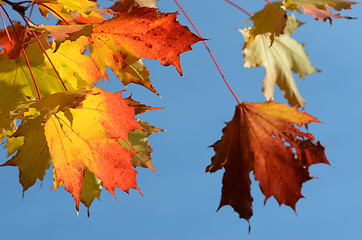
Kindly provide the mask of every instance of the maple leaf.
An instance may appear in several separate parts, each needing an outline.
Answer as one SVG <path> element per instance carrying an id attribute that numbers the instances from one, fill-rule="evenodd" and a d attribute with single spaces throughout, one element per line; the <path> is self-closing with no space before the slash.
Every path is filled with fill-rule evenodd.
<path id="1" fill-rule="evenodd" d="M 271 102 L 251 103 L 244 102 L 237 106 L 233 118 L 223 130 L 223 137 L 213 145 L 215 152 L 211 165 L 206 168 L 206 172 L 214 172 L 224 167 L 222 195 L 219 209 L 225 205 L 231 205 L 241 218 L 249 220 L 252 215 L 252 198 L 250 192 L 250 182 L 249 173 L 253 170 L 255 178 L 259 183 L 261 190 L 265 196 L 265 201 L 272 196 L 281 204 L 285 204 L 295 209 L 296 202 L 302 197 L 301 190 L 302 184 L 311 179 L 307 168 L 312 164 L 323 163 L 329 164 L 324 153 L 324 148 L 320 143 L 316 142 L 312 134 L 302 132 L 295 125 L 300 127 L 319 120 L 307 114 L 299 111 L 294 107 L 289 107 L 285 104 Z"/>
<path id="2" fill-rule="evenodd" d="M 291 71 L 295 72 L 300 77 L 304 79 L 305 75 L 321 71 L 316 69 L 315 69 L 309 60 L 307 54 L 304 50 L 302 44 L 297 43 L 297 41 L 289 36 L 302 24 L 292 15 L 289 17 L 283 34 L 275 38 L 274 44 L 270 47 L 270 41 L 269 34 L 259 34 L 252 43 L 243 49 L 243 53 L 245 62 L 244 67 L 250 68 L 262 65 L 266 70 L 266 75 L 263 81 L 263 93 L 267 100 L 273 99 L 274 87 L 276 83 L 283 93 L 289 104 L 293 106 L 295 105 L 304 106 L 305 102 L 299 92 Z M 250 28 L 246 28 L 242 30 L 239 30 L 243 35 L 245 42 L 248 42 Z"/>
<path id="3" fill-rule="evenodd" d="M 92 94 L 83 90 L 54 94 L 41 100 L 30 101 L 19 106 L 13 113 L 16 118 L 23 116 L 21 125 L 12 137 L 24 137 L 24 144 L 20 146 L 16 155 L 3 166 L 18 166 L 20 174 L 20 180 L 25 190 L 34 184 L 38 177 L 42 181 L 50 158 L 55 174 L 55 181 L 54 188 L 64 185 L 66 190 L 74 195 L 77 210 L 79 210 L 79 202 L 82 201 L 88 208 L 95 197 L 99 197 L 100 190 L 96 188 L 95 178 L 91 176 L 84 181 L 85 171 L 92 173 L 101 181 L 104 187 L 114 195 L 116 186 L 126 192 L 131 188 L 138 189 L 136 182 L 136 171 L 132 166 L 132 158 L 136 153 L 125 148 L 119 143 L 118 139 L 128 140 L 128 133 L 143 128 L 135 121 L 134 108 L 128 106 L 121 96 L 121 92 L 115 93 L 108 93 L 99 88 L 95 88 Z M 82 196 L 82 188 L 85 191 Z"/>
<path id="4" fill-rule="evenodd" d="M 132 168 L 132 157 L 136 154 L 126 149 L 119 143 L 117 139 L 127 140 L 129 132 L 141 127 L 135 120 L 133 108 L 127 106 L 120 93 L 107 93 L 98 88 L 93 91 L 100 92 L 98 95 L 88 95 L 86 99 L 82 102 L 82 108 L 70 109 L 53 114 L 45 124 L 44 127 L 52 163 L 55 170 L 57 181 L 63 183 L 66 190 L 73 194 L 76 204 L 77 211 L 79 208 L 80 196 L 82 191 L 84 170 L 94 173 L 102 182 L 104 187 L 114 195 L 116 186 L 117 187 L 128 193 L 129 188 L 138 189 L 136 182 L 136 176 L 137 172 Z"/>
<path id="5" fill-rule="evenodd" d="M 352 4 L 358 4 L 358 2 L 349 1 L 333 0 L 288 0 L 283 3 L 286 8 L 290 10 L 297 11 L 301 12 L 299 7 L 303 8 L 304 14 L 310 14 L 317 20 L 319 19 L 323 21 L 329 20 L 330 24 L 332 24 L 332 18 L 336 18 L 353 19 L 353 17 L 348 17 L 333 13 L 328 10 L 327 7 L 339 11 L 343 9 L 350 9 Z"/>
<path id="6" fill-rule="evenodd" d="M 257 35 L 266 33 L 270 33 L 271 45 L 273 44 L 275 37 L 283 33 L 287 20 L 286 12 L 283 7 L 282 2 L 273 2 L 265 5 L 264 9 L 258 12 L 253 14 L 249 20 L 247 21 L 252 20 L 254 24 L 249 33 L 249 37 L 247 43 L 246 41 L 246 46 L 250 45 Z"/>
<path id="7" fill-rule="evenodd" d="M 90 47 L 91 56 L 98 65 L 100 69 L 105 69 L 108 65 L 112 70 L 126 67 L 123 65 L 129 65 L 128 60 L 130 55 L 132 59 L 139 58 L 158 59 L 164 66 L 174 65 L 181 76 L 182 74 L 180 63 L 180 54 L 191 49 L 191 45 L 203 39 L 190 32 L 187 26 L 182 26 L 176 19 L 177 13 L 171 13 L 165 14 L 154 8 L 133 8 L 132 12 L 128 13 L 120 13 L 114 18 L 101 24 L 95 24 L 93 28 L 92 39 L 92 43 Z M 101 53 L 98 49 L 102 49 Z"/>
<path id="8" fill-rule="evenodd" d="M 40 101 L 37 100 L 28 102 L 20 105 L 11 113 L 16 120 L 22 116 L 22 123 L 14 134 L 9 137 L 7 141 L 8 155 L 9 155 L 17 151 L 16 155 L 4 164 L 0 166 L 17 166 L 19 169 L 19 180 L 23 187 L 23 193 L 30 187 L 35 184 L 36 180 L 38 179 L 42 181 L 47 170 L 50 166 L 50 157 L 48 148 L 44 133 L 44 122 L 48 119 L 50 115 L 55 113 L 60 110 L 64 110 L 70 107 L 78 107 L 84 99 L 86 95 L 86 91 L 76 91 L 74 92 L 60 93 L 52 95 Z"/>

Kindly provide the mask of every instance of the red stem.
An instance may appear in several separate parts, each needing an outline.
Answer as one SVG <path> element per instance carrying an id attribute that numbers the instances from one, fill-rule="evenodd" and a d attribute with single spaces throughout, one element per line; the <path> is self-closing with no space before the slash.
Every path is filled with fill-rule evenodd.
<path id="1" fill-rule="evenodd" d="M 205 40 L 202 40 L 206 48 L 214 62 L 220 74 L 228 88 L 238 103 L 238 104 L 242 103 L 240 101 L 232 89 L 225 77 L 214 56 L 207 44 Z M 179 0 L 174 0 L 175 2 L 184 14 L 195 30 L 199 36 L 199 37 L 203 38 L 201 34 L 191 19 L 183 8 L 178 1 Z"/>
<path id="2" fill-rule="evenodd" d="M 42 6 L 48 9 L 56 15 L 63 21 L 68 25 L 70 25 L 63 17 L 54 10 L 46 5 L 42 3 L 36 1 L 32 2 L 34 1 L 21 1 L 23 2 L 19 2 L 18 4 L 29 3 L 37 4 Z"/>
<path id="3" fill-rule="evenodd" d="M 38 38 L 37 41 L 43 52 L 46 56 L 55 72 L 61 82 L 62 85 L 66 91 L 68 91 L 67 87 L 65 85 L 64 81 L 63 81 L 55 67 L 47 53 L 44 47 Z M 23 18 L 26 23 L 28 27 L 30 27 L 29 23 L 26 20 L 24 16 L 23 17 Z M 45 39 L 49 46 L 50 48 L 50 46 L 44 35 L 41 32 L 41 34 Z M 32 32 L 35 37 L 37 37 L 36 33 L 33 30 Z"/>
<path id="4" fill-rule="evenodd" d="M 229 0 L 224 0 L 227 2 L 240 10 L 246 14 L 250 17 L 253 16 L 251 14 L 244 9 L 233 2 Z"/>
<path id="5" fill-rule="evenodd" d="M 38 97 L 40 100 L 42 99 L 37 82 L 36 81 L 29 61 L 26 53 L 23 46 L 21 44 L 21 50 L 24 55 L 26 62 L 32 78 L 34 84 L 37 92 Z M 20 37 L 19 37 L 17 33 L 14 25 L 10 17 L 5 9 L 1 4 L 0 6 L 4 12 L 6 14 L 9 21 L 14 31 L 14 33 L 16 37 L 18 42 L 21 43 Z M 2 20 L 4 23 L 4 20 L 2 15 L 1 13 Z M 5 28 L 6 30 L 6 27 Z"/>
<path id="6" fill-rule="evenodd" d="M 8 38 L 8 39 L 13 51 L 14 57 L 16 57 L 15 52 L 16 54 L 15 50 L 14 45 L 13 45 L 11 37 L 6 26 L 6 24 L 1 10 L 0 9 L 0 13 L 2 21 L 4 28 L 5 31 Z"/>
<path id="7" fill-rule="evenodd" d="M 272 3 L 268 0 L 264 0 L 268 3 Z"/>

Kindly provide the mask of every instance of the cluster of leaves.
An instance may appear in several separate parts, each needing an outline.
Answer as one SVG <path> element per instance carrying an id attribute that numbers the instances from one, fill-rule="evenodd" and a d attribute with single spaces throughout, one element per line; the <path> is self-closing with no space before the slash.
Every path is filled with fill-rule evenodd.
<path id="1" fill-rule="evenodd" d="M 106 68 L 110 68 L 125 86 L 130 83 L 142 85 L 154 93 L 158 94 L 150 82 L 149 72 L 140 58 L 158 59 L 162 65 L 174 65 L 181 76 L 180 54 L 191 49 L 191 45 L 201 40 L 176 20 L 177 13 L 163 13 L 154 7 L 156 1 L 118 1 L 110 8 L 103 8 L 93 1 L 83 0 L 41 0 L 14 4 L 8 1 L 1 2 L 10 4 L 26 21 L 29 17 L 19 10 L 19 5 L 24 10 L 38 6 L 41 14 L 47 18 L 50 13 L 60 21 L 55 25 L 36 25 L 28 23 L 24 27 L 21 23 L 12 21 L 10 26 L 0 31 L 0 44 L 2 48 L 0 56 L 0 108 L 1 112 L 0 121 L 1 139 L 6 139 L 6 147 L 9 155 L 16 154 L 2 166 L 18 166 L 20 174 L 20 181 L 24 192 L 35 183 L 37 179 L 42 180 L 51 163 L 53 167 L 54 189 L 62 185 L 74 196 L 77 210 L 81 201 L 89 208 L 93 200 L 99 197 L 103 186 L 114 195 L 115 188 L 119 188 L 128 193 L 130 188 L 137 189 L 136 174 L 134 167 L 145 167 L 155 171 L 151 163 L 151 148 L 146 137 L 162 130 L 138 119 L 135 115 L 151 110 L 158 109 L 146 106 L 129 97 L 124 99 L 121 92 L 114 93 L 93 86 L 100 79 L 108 79 Z M 3 12 L 7 13 L 5 8 L 1 5 Z"/>
<path id="2" fill-rule="evenodd" d="M 240 103 L 236 107 L 234 117 L 223 130 L 223 137 L 212 146 L 216 152 L 211 163 L 206 169 L 207 172 L 214 172 L 224 167 L 222 194 L 219 209 L 226 204 L 232 206 L 239 216 L 249 221 L 252 214 L 252 197 L 250 193 L 250 187 L 251 181 L 249 175 L 252 171 L 265 197 L 265 201 L 272 196 L 281 204 L 289 205 L 294 211 L 298 200 L 303 197 L 301 190 L 302 184 L 311 179 L 308 169 L 310 165 L 321 163 L 329 164 L 324 152 L 324 147 L 309 133 L 302 132 L 300 128 L 318 120 L 307 113 L 297 110 L 298 107 L 304 108 L 305 101 L 300 94 L 292 74 L 292 71 L 303 79 L 308 74 L 321 72 L 312 65 L 302 45 L 290 36 L 301 24 L 292 13 L 287 17 L 287 11 L 296 11 L 302 13 L 301 8 L 305 14 L 311 14 L 316 20 L 329 21 L 332 25 L 332 18 L 353 19 L 333 13 L 326 8 L 337 10 L 348 9 L 356 2 L 333 0 L 288 0 L 282 1 L 268 2 L 262 10 L 250 16 L 250 20 L 254 23 L 253 27 L 239 30 L 242 34 L 245 40 L 243 52 L 245 62 L 244 66 L 248 68 L 263 65 L 266 71 L 262 89 L 267 102 L 261 103 Z M 279 87 L 291 107 L 273 101 L 273 96 L 275 85 Z"/>
<path id="3" fill-rule="evenodd" d="M 78 211 L 80 202 L 89 208 L 95 198 L 99 198 L 102 186 L 114 195 L 116 187 L 128 192 L 130 188 L 137 189 L 135 167 L 145 167 L 155 171 L 151 163 L 151 148 L 146 139 L 153 133 L 163 131 L 135 117 L 146 111 L 158 109 L 141 104 L 130 97 L 124 99 L 121 92 L 113 93 L 93 86 L 100 79 L 109 79 L 105 69 L 110 68 L 124 85 L 132 83 L 141 85 L 158 95 L 151 83 L 148 70 L 142 62 L 141 58 L 158 59 L 164 66 L 173 65 L 181 76 L 180 54 L 191 49 L 191 45 L 203 39 L 197 36 L 176 20 L 177 13 L 164 13 L 155 8 L 156 0 L 119 0 L 111 8 L 103 8 L 94 1 L 82 0 L 41 0 L 16 3 L 6 0 L 0 0 L 0 11 L 4 29 L 0 31 L 0 137 L 5 140 L 9 159 L 3 166 L 18 166 L 20 174 L 20 181 L 25 191 L 38 180 L 43 180 L 46 170 L 53 165 L 54 189 L 63 185 L 74 197 Z M 260 103 L 240 103 L 236 106 L 235 115 L 223 130 L 223 137 L 212 146 L 216 153 L 206 171 L 213 172 L 225 168 L 220 206 L 231 205 L 241 218 L 249 220 L 252 215 L 252 201 L 249 172 L 253 172 L 266 199 L 274 196 L 277 201 L 293 208 L 302 196 L 301 191 L 302 184 L 312 178 L 307 171 L 310 165 L 320 163 L 330 164 L 324 155 L 324 147 L 309 133 L 302 131 L 300 127 L 319 120 L 297 109 L 304 106 L 305 102 L 298 90 L 292 71 L 303 79 L 308 74 L 319 72 L 311 63 L 303 46 L 290 36 L 301 24 L 292 13 L 287 16 L 287 10 L 313 15 L 314 19 L 332 22 L 332 18 L 352 18 L 333 13 L 328 9 L 340 10 L 349 9 L 354 2 L 335 0 L 287 0 L 283 1 L 268 2 L 263 9 L 250 17 L 254 27 L 240 30 L 245 40 L 243 51 L 246 67 L 264 66 L 267 72 L 263 82 L 263 93 L 268 101 Z M 46 19 L 51 14 L 58 19 L 57 25 L 36 25 L 29 20 L 35 6 Z M 7 14 L 5 5 L 10 5 L 24 20 L 26 25 L 10 20 L 11 25 L 6 28 L 3 13 Z M 275 85 L 279 86 L 290 106 L 272 101 Z"/>

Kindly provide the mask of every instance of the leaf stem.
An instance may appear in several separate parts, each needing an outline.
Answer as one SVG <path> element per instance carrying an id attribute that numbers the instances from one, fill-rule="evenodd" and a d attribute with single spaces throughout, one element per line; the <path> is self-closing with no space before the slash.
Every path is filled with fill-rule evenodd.
<path id="1" fill-rule="evenodd" d="M 210 49 L 205 40 L 202 40 L 213 61 L 225 83 L 232 94 L 238 103 L 238 104 L 242 103 L 240 101 L 234 92 L 226 79 L 213 54 Z M 198 29 L 181 5 L 178 1 L 179 0 L 174 0 L 174 1 L 178 6 L 180 9 L 184 14 L 195 30 L 199 36 L 200 37 L 202 38 L 202 36 Z"/>
<path id="2" fill-rule="evenodd" d="M 21 44 L 21 51 L 23 54 L 29 70 L 31 76 L 35 87 L 37 92 L 38 97 L 40 100 L 42 99 L 39 88 L 34 76 L 31 66 L 24 48 Z M 1 5 L 0 6 L 6 15 L 13 29 L 13 30 L 18 42 L 21 43 L 21 40 L 11 19 L 5 8 Z M 3 23 L 5 23 L 2 13 L 1 16 Z M 4 28 L 6 29 L 6 27 L 4 24 Z"/>
<path id="3" fill-rule="evenodd" d="M 8 39 L 13 51 L 14 56 L 16 59 L 16 55 L 14 54 L 16 54 L 14 45 L 13 45 L 11 37 L 6 26 L 6 24 L 1 10 L 0 9 L 0 13 L 2 21 L 4 28 L 5 31 Z"/>
<path id="4" fill-rule="evenodd" d="M 67 22 L 61 15 L 51 8 L 44 4 L 36 1 L 23 1 L 18 3 L 19 4 L 28 3 L 37 4 L 42 6 L 46 8 L 56 15 L 63 21 L 68 25 L 69 25 L 71 24 Z"/>
<path id="5" fill-rule="evenodd" d="M 250 13 L 238 5 L 233 2 L 229 0 L 224 0 L 227 2 L 240 10 L 246 14 L 250 17 L 252 16 Z"/>
<path id="6" fill-rule="evenodd" d="M 59 79 L 61 83 L 65 90 L 66 91 L 68 91 L 67 87 L 66 87 L 64 82 L 60 76 L 58 72 L 50 58 L 41 42 L 38 38 L 37 41 L 43 52 L 47 58 Z M 28 22 L 27 22 L 25 17 L 23 17 L 23 18 L 26 23 L 29 28 L 30 26 Z M 33 33 L 34 37 L 38 37 L 35 31 L 30 31 Z M 44 35 L 41 32 L 41 34 L 45 39 L 48 44 L 49 48 L 50 46 Z"/>

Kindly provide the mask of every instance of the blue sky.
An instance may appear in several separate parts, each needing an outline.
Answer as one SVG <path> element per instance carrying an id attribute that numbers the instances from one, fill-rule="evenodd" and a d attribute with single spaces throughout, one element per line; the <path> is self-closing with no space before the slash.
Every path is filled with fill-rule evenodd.
<path id="1" fill-rule="evenodd" d="M 312 63 L 323 72 L 309 76 L 303 81 L 296 77 L 299 89 L 306 102 L 305 111 L 318 118 L 323 124 L 311 124 L 308 129 L 326 148 L 326 156 L 333 166 L 321 165 L 311 166 L 310 173 L 320 179 L 309 181 L 303 185 L 302 194 L 306 197 L 297 203 L 297 215 L 290 207 L 279 206 L 273 197 L 265 203 L 256 181 L 252 185 L 254 215 L 251 219 L 251 234 L 248 233 L 248 223 L 242 219 L 228 205 L 216 213 L 221 194 L 222 171 L 213 174 L 205 173 L 205 169 L 214 153 L 208 146 L 220 139 L 224 121 L 231 121 L 236 103 L 224 84 L 202 43 L 195 44 L 192 51 L 180 55 L 184 77 L 180 77 L 174 67 L 163 67 L 158 61 L 144 60 L 151 73 L 152 83 L 161 95 L 162 99 L 143 88 L 129 85 L 127 92 L 132 93 L 134 99 L 149 105 L 166 108 L 162 110 L 144 113 L 140 118 L 168 132 L 155 134 L 148 138 L 154 150 L 152 162 L 157 172 L 138 168 L 138 184 L 145 197 L 133 189 L 128 196 L 120 190 L 116 191 L 118 203 L 106 189 L 102 192 L 101 201 L 96 200 L 90 208 L 91 218 L 87 217 L 86 207 L 82 206 L 77 217 L 73 197 L 62 188 L 51 191 L 52 179 L 50 170 L 43 183 L 39 182 L 25 193 L 26 198 L 22 199 L 22 188 L 18 181 L 18 169 L 13 167 L 0 168 L 0 239 L 200 239 L 356 239 L 360 239 L 362 232 L 362 173 L 361 141 L 362 103 L 360 89 L 362 88 L 361 55 L 362 24 L 360 19 L 354 20 L 335 19 L 332 28 L 328 22 L 315 21 L 311 16 L 297 14 L 298 19 L 307 23 L 299 28 L 293 36 L 300 42 L 304 42 Z M 261 92 L 262 82 L 265 72 L 262 67 L 249 69 L 243 68 L 243 59 L 241 51 L 244 42 L 240 33 L 235 29 L 245 27 L 244 23 L 249 17 L 224 1 L 180 1 L 208 42 L 224 73 L 241 101 L 258 102 L 265 100 Z M 234 1 L 251 13 L 263 8 L 265 1 Z M 159 0 L 158 7 L 165 12 L 179 11 L 174 1 Z M 126 89 L 113 77 L 111 83 L 106 83 L 105 87 L 109 92 Z M 351 11 L 343 11 L 342 14 L 362 18 L 361 6 L 356 5 Z M 185 25 L 190 25 L 181 13 L 178 20 Z M 276 101 L 285 102 L 277 88 Z M 5 162 L 5 151 L 1 150 L 1 162 Z"/>

